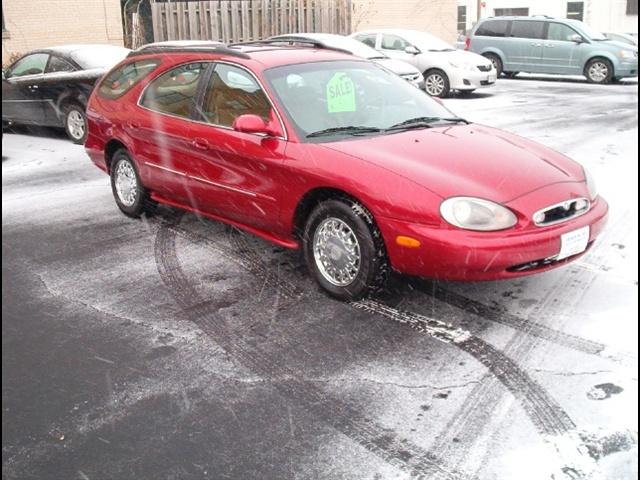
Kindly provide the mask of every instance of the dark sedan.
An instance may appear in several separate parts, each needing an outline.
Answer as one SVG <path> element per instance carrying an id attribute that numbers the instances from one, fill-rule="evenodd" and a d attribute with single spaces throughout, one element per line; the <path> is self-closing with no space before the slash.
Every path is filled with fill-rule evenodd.
<path id="1" fill-rule="evenodd" d="M 88 98 L 97 80 L 109 69 L 126 57 L 130 50 L 124 48 L 110 45 L 69 45 L 33 51 L 21 57 L 2 72 L 2 115 L 3 127 L 9 123 L 38 125 L 50 127 L 64 127 L 70 139 L 76 143 L 84 143 L 87 133 L 85 110 Z"/>

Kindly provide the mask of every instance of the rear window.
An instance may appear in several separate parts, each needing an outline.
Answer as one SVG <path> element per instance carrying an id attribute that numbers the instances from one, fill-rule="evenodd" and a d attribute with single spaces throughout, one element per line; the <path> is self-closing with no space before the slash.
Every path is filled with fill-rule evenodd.
<path id="1" fill-rule="evenodd" d="M 513 21 L 511 29 L 511 36 L 513 37 L 533 39 L 542 39 L 544 30 L 545 22 L 539 21 Z"/>
<path id="2" fill-rule="evenodd" d="M 101 96 L 112 99 L 118 98 L 123 95 L 137 84 L 142 79 L 159 65 L 160 59 L 146 59 L 121 66 L 107 75 L 101 83 L 98 91 Z"/>
<path id="3" fill-rule="evenodd" d="M 509 21 L 505 20 L 489 20 L 480 24 L 478 28 L 475 33 L 476 36 L 478 36 L 505 37 Z"/>

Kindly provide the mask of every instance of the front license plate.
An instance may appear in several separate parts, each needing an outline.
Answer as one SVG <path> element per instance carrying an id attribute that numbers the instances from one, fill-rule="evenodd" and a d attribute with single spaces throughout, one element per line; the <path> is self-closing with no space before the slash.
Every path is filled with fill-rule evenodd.
<path id="1" fill-rule="evenodd" d="M 589 226 L 586 226 L 579 229 L 561 235 L 561 248 L 556 260 L 560 260 L 583 252 L 586 249 L 589 238 Z"/>
<path id="2" fill-rule="evenodd" d="M 487 82 L 488 81 L 490 83 L 495 83 L 496 81 L 496 76 L 494 75 L 490 75 L 489 74 Z"/>

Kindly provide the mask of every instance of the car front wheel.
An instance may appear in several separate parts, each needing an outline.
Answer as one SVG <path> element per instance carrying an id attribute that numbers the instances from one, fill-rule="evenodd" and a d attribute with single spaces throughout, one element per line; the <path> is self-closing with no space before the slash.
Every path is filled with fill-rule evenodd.
<path id="1" fill-rule="evenodd" d="M 83 144 L 86 138 L 87 132 L 87 126 L 85 110 L 82 106 L 75 104 L 68 104 L 63 107 L 64 117 L 64 122 L 65 130 L 69 138 L 76 144 Z"/>
<path id="2" fill-rule="evenodd" d="M 429 70 L 424 75 L 426 92 L 431 96 L 443 98 L 449 94 L 450 88 L 449 80 L 446 74 L 440 70 Z"/>
<path id="3" fill-rule="evenodd" d="M 343 300 L 352 300 L 361 298 L 380 289 L 384 285 L 388 271 L 388 264 L 383 239 L 370 213 L 359 203 L 346 199 L 332 199 L 320 203 L 313 211 L 307 221 L 303 238 L 303 247 L 306 262 L 310 271 L 323 289 L 333 296 Z"/>
<path id="4" fill-rule="evenodd" d="M 613 77 L 613 68 L 610 62 L 606 59 L 596 58 L 588 62 L 585 68 L 585 75 L 590 83 L 603 84 L 610 83 Z"/>

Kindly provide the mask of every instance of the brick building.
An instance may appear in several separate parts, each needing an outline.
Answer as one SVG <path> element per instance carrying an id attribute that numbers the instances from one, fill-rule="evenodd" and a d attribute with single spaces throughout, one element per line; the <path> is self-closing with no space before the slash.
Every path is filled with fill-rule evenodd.
<path id="1" fill-rule="evenodd" d="M 120 0 L 2 0 L 2 60 L 3 66 L 12 54 L 23 53 L 33 49 L 63 44 L 86 43 L 99 43 L 123 46 L 123 33 Z"/>

